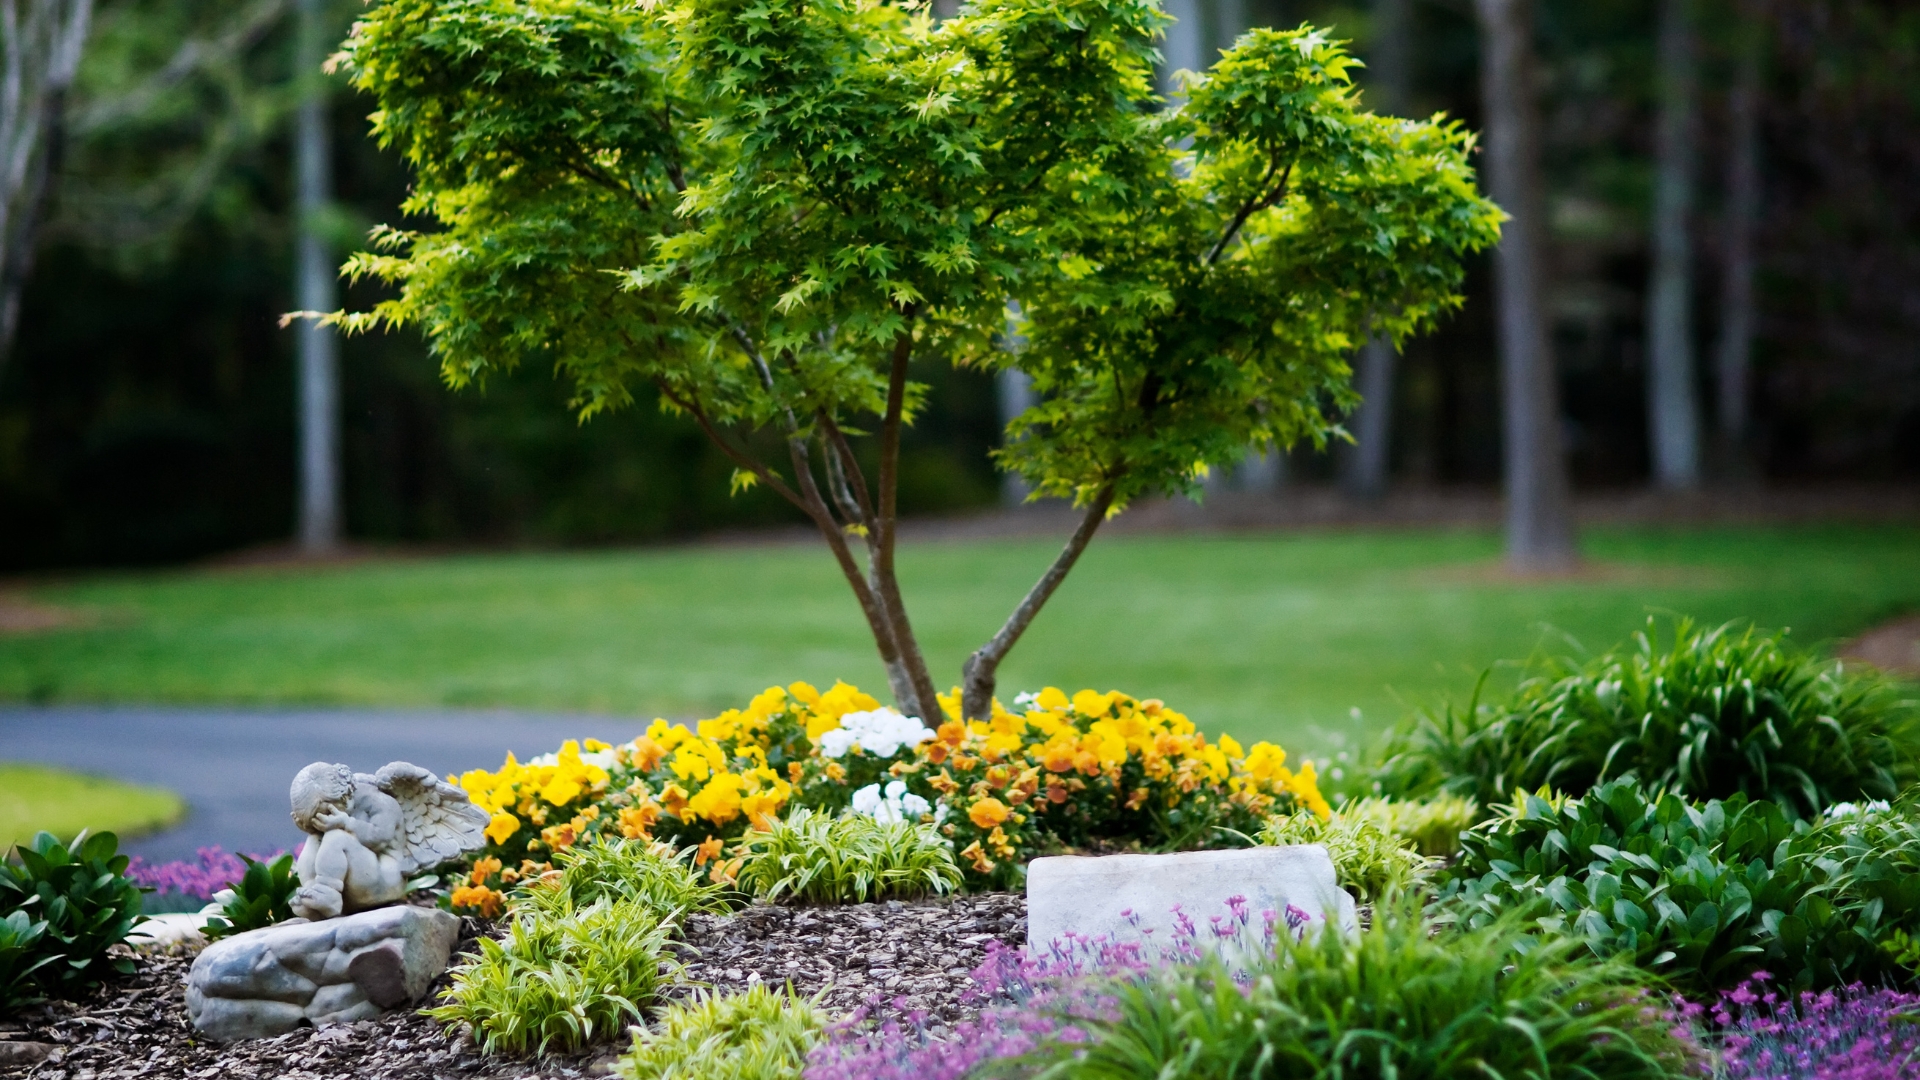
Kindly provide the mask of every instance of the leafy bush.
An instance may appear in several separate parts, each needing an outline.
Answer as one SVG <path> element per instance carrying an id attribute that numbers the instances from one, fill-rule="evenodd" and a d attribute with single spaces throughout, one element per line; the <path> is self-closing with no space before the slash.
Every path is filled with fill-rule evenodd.
<path id="1" fill-rule="evenodd" d="M 1277 1075 L 1307 1077 L 1583 1076 L 1593 1080 L 1670 1077 L 1699 1062 L 1699 1049 L 1679 1035 L 1631 964 L 1596 958 L 1576 939 L 1536 939 L 1515 919 L 1439 934 L 1410 904 L 1396 902 L 1378 910 L 1372 930 L 1351 936 L 1331 927 L 1297 941 L 1283 934 L 1273 956 L 1237 958 L 1231 965 L 1210 954 L 1191 964 L 1172 965 L 1115 981 L 1107 989 L 1108 1006 L 1071 1016 L 1087 1039 L 1043 1039 L 1033 1057 L 1059 1080 Z"/>
<path id="2" fill-rule="evenodd" d="M 36 988 L 34 977 L 37 971 L 60 959 L 59 955 L 48 951 L 42 944 L 46 936 L 47 922 L 31 920 L 26 911 L 16 910 L 0 920 L 0 1016 L 7 1015 L 17 1008 L 43 1000 Z"/>
<path id="3" fill-rule="evenodd" d="M 769 900 L 789 899 L 814 903 L 844 903 L 948 893 L 959 889 L 963 877 L 950 845 L 932 825 L 909 821 L 884 822 L 858 813 L 834 817 L 802 807 L 760 829 L 745 833 L 726 872 L 737 876 L 739 888 Z"/>
<path id="4" fill-rule="evenodd" d="M 1411 842 L 1420 854 L 1430 857 L 1448 857 L 1459 851 L 1459 835 L 1483 819 L 1479 803 L 1470 798 L 1443 792 L 1424 799 L 1402 800 L 1374 797 L 1360 799 L 1342 806 L 1339 812 L 1342 817 L 1367 819 L 1375 822 L 1388 831 Z"/>
<path id="5" fill-rule="evenodd" d="M 961 722 L 955 697 L 941 699 L 951 717 L 936 730 L 879 706 L 878 701 L 843 683 L 823 693 L 803 683 L 767 689 L 747 706 L 688 726 L 656 721 L 643 736 L 621 746 L 568 740 L 557 753 L 462 775 L 459 783 L 492 817 L 484 856 L 500 867 L 462 887 L 456 909 L 478 911 L 499 907 L 501 890 L 550 870 L 555 854 L 589 838 L 611 837 L 695 847 L 694 863 L 724 880 L 724 846 L 796 806 L 837 813 L 862 799 L 871 815 L 932 820 L 944 806 L 939 825 L 973 885 L 1017 882 L 1024 861 L 1045 848 L 1105 843 L 1177 850 L 1231 842 L 1232 832 L 1253 833 L 1272 812 L 1327 811 L 1310 762 L 1293 772 L 1279 746 L 1260 742 L 1244 750 L 1229 737 L 1210 743 L 1187 718 L 1158 702 L 1084 690 L 1070 698 L 1052 687 L 1022 700 L 1024 712 L 1014 714 L 995 704 L 991 722 Z"/>
<path id="6" fill-rule="evenodd" d="M 1720 1076 L 1726 1080 L 1910 1080 L 1915 1059 L 1920 1057 L 1920 1027 L 1913 1022 L 1920 1009 L 1920 996 L 1854 985 L 1836 991 L 1775 993 L 1762 971 L 1749 982 L 1721 994 L 1711 1016 L 1720 1027 Z M 1710 1011 L 1696 1005 L 1690 1011 L 1696 1015 Z"/>
<path id="7" fill-rule="evenodd" d="M 1417 715 L 1390 736 L 1376 779 L 1386 793 L 1411 796 L 1443 791 L 1476 797 L 1486 806 L 1544 786 L 1576 795 L 1631 771 L 1649 786 L 1698 800 L 1732 797 L 1771 801 L 1794 817 L 1815 817 L 1829 804 L 1867 798 L 1891 798 L 1920 775 L 1920 707 L 1909 690 L 1870 670 L 1814 659 L 1786 646 L 1783 634 L 1727 625 L 1704 631 L 1683 618 L 1665 629 L 1654 622 L 1630 644 L 1584 663 L 1566 657 L 1537 663 L 1507 700 L 1484 704 L 1477 692 L 1464 711 L 1448 706 L 1439 717 Z"/>
<path id="8" fill-rule="evenodd" d="M 142 896 L 139 886 L 124 875 L 129 858 L 117 854 L 117 837 L 111 832 L 78 835 L 67 845 L 48 832 L 40 832 L 29 846 L 14 849 L 17 864 L 0 861 L 0 918 L 24 911 L 29 921 L 46 923 L 37 947 L 60 959 L 36 969 L 33 978 L 46 993 L 69 997 L 99 984 L 113 973 L 130 974 L 135 969 L 130 959 L 109 957 L 109 948 L 122 942 L 141 918 Z"/>
<path id="9" fill-rule="evenodd" d="M 505 940 L 479 939 L 480 956 L 454 968 L 452 983 L 440 1005 L 424 1011 L 447 1024 L 468 1023 L 483 1051 L 522 1054 L 573 1050 L 617 1034 L 624 1025 L 642 1021 L 641 1008 L 651 1002 L 660 983 L 672 926 L 642 901 L 602 899 L 587 908 L 561 915 L 525 914 L 514 916 Z"/>
<path id="10" fill-rule="evenodd" d="M 1431 873 L 1430 860 L 1417 852 L 1412 842 L 1385 828 L 1377 817 L 1363 813 L 1350 814 L 1343 808 L 1324 821 L 1311 813 L 1274 817 L 1256 837 L 1262 845 L 1323 844 L 1331 857 L 1339 884 L 1354 894 L 1361 903 L 1372 903 L 1403 892 L 1424 881 Z"/>
<path id="11" fill-rule="evenodd" d="M 223 903 L 221 912 L 203 925 L 203 932 L 210 940 L 268 926 L 293 917 L 289 902 L 301 884 L 294 871 L 294 861 L 292 855 L 283 855 L 269 863 L 241 855 L 246 867 L 239 880 L 227 883 L 234 895 Z"/>
<path id="12" fill-rule="evenodd" d="M 1464 853 L 1446 898 L 1473 925 L 1521 911 L 1537 915 L 1548 932 L 1571 934 L 1604 955 L 1621 954 L 1687 988 L 1731 987 L 1764 965 L 1798 986 L 1830 985 L 1883 975 L 1892 961 L 1882 943 L 1920 918 L 1920 884 L 1915 884 L 1912 819 L 1879 821 L 1871 835 L 1847 817 L 1811 826 L 1790 820 L 1774 804 L 1740 797 L 1692 805 L 1674 795 L 1651 795 L 1628 779 L 1603 783 L 1583 799 L 1524 797 L 1502 809 L 1499 817 L 1463 836 Z M 1908 838 L 1900 848 L 1879 848 L 1881 838 L 1896 832 Z"/>
<path id="13" fill-rule="evenodd" d="M 630 1080 L 798 1080 L 811 1050 L 819 1042 L 825 1019 L 811 1001 L 758 984 L 743 993 L 702 996 L 672 1005 L 650 1030 L 636 1029 L 633 1049 L 615 1065 L 615 1074 Z"/>

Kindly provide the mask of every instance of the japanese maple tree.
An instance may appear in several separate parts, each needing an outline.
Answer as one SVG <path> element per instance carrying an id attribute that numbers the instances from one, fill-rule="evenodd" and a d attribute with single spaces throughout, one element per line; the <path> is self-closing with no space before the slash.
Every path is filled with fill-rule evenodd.
<path id="1" fill-rule="evenodd" d="M 376 102 L 375 133 L 407 156 L 416 179 L 408 210 L 439 223 L 434 231 L 380 230 L 347 270 L 398 286 L 374 311 L 330 316 L 349 328 L 418 325 L 455 388 L 530 360 L 551 363 L 572 380 L 582 417 L 630 404 L 641 385 L 694 421 L 736 465 L 735 486 L 765 485 L 808 515 L 829 545 L 870 627 L 901 711 L 937 718 L 936 687 L 911 625 L 895 570 L 898 446 L 926 391 L 908 376 L 914 358 L 1030 374 L 1040 402 L 1012 421 L 997 459 L 1043 495 L 1073 499 L 1083 520 L 1058 557 L 962 673 L 966 715 L 987 715 L 999 666 L 1106 518 L 1143 494 L 1183 492 L 1254 446 L 1341 437 L 1338 418 L 1355 404 L 1347 358 L 1370 332 L 1402 340 L 1457 304 L 1462 255 L 1496 241 L 1501 213 L 1474 190 L 1470 135 L 1453 123 L 1382 118 L 1361 110 L 1341 46 L 1314 29 L 1251 31 L 1170 103 L 1154 93 L 1155 43 L 1167 17 L 1149 0 L 981 0 L 940 21 L 919 4 L 842 0 L 379 0 L 356 26 L 339 59 Z M 785 441 L 785 462 L 766 460 L 747 436 L 768 430 Z M 878 469 L 868 475 L 853 445 L 876 440 Z"/>

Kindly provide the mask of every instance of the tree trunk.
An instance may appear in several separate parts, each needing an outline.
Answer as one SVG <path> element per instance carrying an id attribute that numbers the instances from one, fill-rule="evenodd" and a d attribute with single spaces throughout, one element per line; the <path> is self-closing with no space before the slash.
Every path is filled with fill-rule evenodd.
<path id="1" fill-rule="evenodd" d="M 301 90 L 295 130 L 295 179 L 298 232 L 295 270 L 298 307 L 309 312 L 327 312 L 337 307 L 334 270 L 322 232 L 322 217 L 331 196 L 331 166 L 326 109 L 326 85 L 320 70 L 326 53 L 324 0 L 299 0 L 294 79 Z M 337 547 L 341 533 L 339 457 L 339 379 L 334 331 L 309 318 L 296 322 L 299 381 L 300 478 L 299 539 L 303 551 L 322 554 Z"/>
<path id="2" fill-rule="evenodd" d="M 963 663 L 962 715 L 969 720 L 986 720 L 990 718 L 999 664 L 1024 633 L 1080 557 L 1112 505 L 1115 487 L 1109 482 L 1083 511 L 1081 523 L 1057 557 L 992 638 Z"/>
<path id="3" fill-rule="evenodd" d="M 1353 417 L 1355 444 L 1344 454 L 1343 486 L 1354 497 L 1373 499 L 1386 493 L 1390 460 L 1392 393 L 1398 354 L 1389 340 L 1372 337 L 1361 350 L 1355 384 L 1363 400 Z M 1410 0 L 1375 0 L 1375 41 L 1366 71 L 1366 98 L 1375 112 L 1391 115 L 1405 115 L 1409 109 L 1412 77 L 1411 23 Z"/>
<path id="4" fill-rule="evenodd" d="M 1487 182 L 1492 196 L 1510 216 L 1495 255 L 1497 331 L 1502 377 L 1508 563 L 1529 572 L 1567 568 L 1576 561 L 1575 536 L 1566 458 L 1561 439 L 1557 387 L 1544 302 L 1544 208 L 1533 70 L 1532 13 L 1528 0 L 1474 0 L 1481 34 Z"/>
<path id="5" fill-rule="evenodd" d="M 1750 354 L 1755 330 L 1754 271 L 1754 239 L 1761 202 L 1759 110 L 1765 42 L 1764 12 L 1757 1 L 1743 5 L 1739 62 L 1729 100 L 1731 143 L 1727 167 L 1726 237 L 1720 334 L 1716 349 L 1718 437 L 1727 468 L 1740 470 L 1745 462 L 1750 392 Z"/>
<path id="6" fill-rule="evenodd" d="M 0 0 L 0 37 L 4 37 L 4 70 L 0 72 L 0 374 L 11 354 L 18 327 L 22 294 L 33 267 L 40 227 L 61 162 L 64 145 L 66 103 L 82 57 L 91 22 L 92 0 L 30 0 L 26 19 L 20 19 L 17 0 Z"/>
<path id="7" fill-rule="evenodd" d="M 1647 298 L 1648 409 L 1654 479 L 1661 488 L 1680 491 L 1698 486 L 1699 479 L 1699 423 L 1696 399 L 1691 310 L 1692 250 L 1690 224 L 1694 170 L 1696 67 L 1691 0 L 1660 0 L 1656 86 L 1659 105 L 1651 240 L 1652 265 Z"/>

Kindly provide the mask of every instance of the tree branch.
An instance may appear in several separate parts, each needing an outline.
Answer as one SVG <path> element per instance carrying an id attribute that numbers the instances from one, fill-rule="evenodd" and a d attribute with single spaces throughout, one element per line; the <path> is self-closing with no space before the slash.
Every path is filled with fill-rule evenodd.
<path id="1" fill-rule="evenodd" d="M 877 539 L 871 550 L 873 578 L 893 627 L 902 662 L 920 705 L 918 715 L 922 720 L 937 719 L 937 694 L 909 621 L 895 572 L 898 459 L 909 361 L 913 345 L 912 329 L 913 309 L 908 308 L 908 323 L 896 337 L 891 359 L 886 407 L 882 425 L 878 485 L 879 506 L 875 522 Z"/>
<path id="2" fill-rule="evenodd" d="M 990 719 L 998 665 L 1023 634 L 1080 557 L 1112 505 L 1115 493 L 1114 483 L 1110 480 L 1087 507 L 1080 524 L 1059 555 L 1017 606 L 994 637 L 970 656 L 963 666 L 963 715 L 968 719 Z"/>
<path id="3" fill-rule="evenodd" d="M 889 676 L 890 688 L 899 707 L 925 718 L 927 706 L 935 704 L 925 667 L 904 620 L 904 612 L 890 575 L 890 560 L 887 577 L 881 575 L 882 564 L 873 538 L 875 530 L 869 527 L 869 577 L 862 574 L 846 542 L 845 534 L 820 493 L 811 470 L 810 454 L 791 408 L 783 408 L 790 455 L 803 501 L 802 505 L 826 540 L 867 617 Z M 732 322 L 730 329 L 749 357 L 770 397 L 775 386 L 772 369 L 742 326 Z"/>
<path id="4" fill-rule="evenodd" d="M 661 394 L 675 405 L 691 414 L 710 441 L 738 466 L 749 471 L 770 488 L 804 512 L 809 512 L 803 498 L 774 473 L 763 463 L 740 450 L 724 439 L 696 399 L 680 395 L 663 379 L 656 378 L 655 382 Z"/>
<path id="5" fill-rule="evenodd" d="M 1241 207 L 1223 234 L 1209 252 L 1204 261 L 1204 265 L 1212 266 L 1253 212 L 1273 206 L 1285 194 L 1293 165 L 1290 161 L 1281 173 L 1277 184 L 1269 194 L 1264 197 L 1250 200 Z M 1280 165 L 1277 153 L 1271 160 L 1267 174 L 1262 178 L 1261 187 L 1264 188 Z"/>

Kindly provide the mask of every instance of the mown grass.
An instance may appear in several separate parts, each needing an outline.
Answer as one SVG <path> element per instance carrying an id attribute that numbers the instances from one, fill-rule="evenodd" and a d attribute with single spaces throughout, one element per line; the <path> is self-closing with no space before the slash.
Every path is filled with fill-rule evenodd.
<path id="1" fill-rule="evenodd" d="M 1584 544 L 1591 569 L 1571 579 L 1517 582 L 1498 573 L 1499 538 L 1491 532 L 1430 530 L 1098 539 L 1003 670 L 1002 696 L 1044 684 L 1114 688 L 1167 700 L 1207 728 L 1332 753 L 1357 744 L 1413 704 L 1466 693 L 1485 664 L 1574 638 L 1595 651 L 1620 641 L 1655 610 L 1789 627 L 1801 644 L 1829 643 L 1905 607 L 1920 606 L 1920 530 L 1909 528 L 1589 529 Z M 31 589 L 32 600 L 92 611 L 91 627 L 0 639 L 0 699 L 20 701 L 303 703 L 526 708 L 690 717 L 738 704 L 769 683 L 842 678 L 884 693 L 884 679 L 845 585 L 818 544 L 401 558 L 325 569 L 199 570 L 101 576 Z M 954 683 L 962 658 L 990 633 L 1059 546 L 1055 539 L 912 543 L 899 557 L 908 601 L 939 683 Z"/>
<path id="2" fill-rule="evenodd" d="M 177 821 L 185 809 L 179 797 L 163 789 L 133 785 L 37 765 L 0 763 L 0 853 L 29 840 L 42 829 L 68 841 L 82 829 L 114 832 L 125 837 L 153 831 Z"/>

